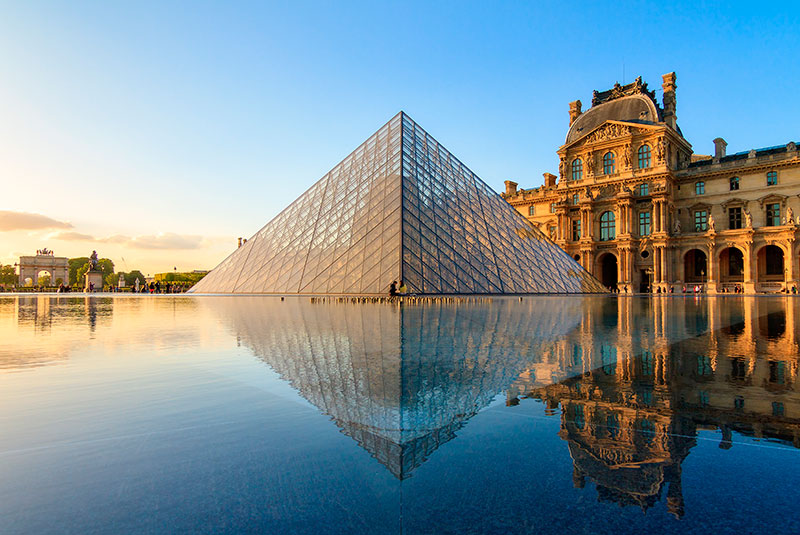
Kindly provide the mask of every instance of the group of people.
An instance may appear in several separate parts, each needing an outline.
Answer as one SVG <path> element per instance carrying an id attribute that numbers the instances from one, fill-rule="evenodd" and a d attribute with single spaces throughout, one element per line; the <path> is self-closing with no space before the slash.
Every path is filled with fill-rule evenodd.
<path id="1" fill-rule="evenodd" d="M 391 284 L 389 290 L 389 296 L 393 297 L 396 296 L 400 296 L 407 295 L 408 291 L 406 286 L 402 280 L 399 281 L 399 287 L 398 285 L 398 281 L 394 280 Z"/>

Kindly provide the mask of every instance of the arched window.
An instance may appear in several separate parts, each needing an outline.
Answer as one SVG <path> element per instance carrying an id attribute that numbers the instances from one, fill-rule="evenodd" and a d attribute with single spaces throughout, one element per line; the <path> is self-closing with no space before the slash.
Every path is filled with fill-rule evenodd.
<path id="1" fill-rule="evenodd" d="M 614 153 L 609 151 L 603 157 L 603 164 L 604 174 L 609 175 L 615 173 L 615 157 Z"/>
<path id="2" fill-rule="evenodd" d="M 601 215 L 600 222 L 600 240 L 603 241 L 615 240 L 615 212 L 607 211 Z"/>
<path id="3" fill-rule="evenodd" d="M 572 180 L 578 180 L 582 179 L 582 173 L 583 163 L 581 158 L 577 158 L 571 163 L 572 175 Z"/>
<path id="4" fill-rule="evenodd" d="M 651 150 L 648 144 L 644 144 L 640 146 L 637 152 L 638 156 L 638 165 L 639 169 L 643 169 L 651 167 Z"/>

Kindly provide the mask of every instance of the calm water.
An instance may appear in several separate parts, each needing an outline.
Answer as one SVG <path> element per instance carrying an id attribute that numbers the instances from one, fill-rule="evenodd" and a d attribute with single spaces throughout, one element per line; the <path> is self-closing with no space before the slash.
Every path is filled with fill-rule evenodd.
<path id="1" fill-rule="evenodd" d="M 0 297 L 0 533 L 262 532 L 267 533 L 688 533 L 800 532 L 797 504 L 800 492 L 800 399 L 798 385 L 800 299 L 789 297 L 654 298 L 568 297 L 515 298 L 468 305 L 386 305 L 312 304 L 308 299 L 249 297 L 41 297 Z"/>

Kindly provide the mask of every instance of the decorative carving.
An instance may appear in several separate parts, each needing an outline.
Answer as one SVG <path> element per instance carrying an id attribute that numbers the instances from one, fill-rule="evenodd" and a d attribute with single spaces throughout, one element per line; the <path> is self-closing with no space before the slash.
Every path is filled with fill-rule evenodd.
<path id="1" fill-rule="evenodd" d="M 784 224 L 786 224 L 794 226 L 795 223 L 793 211 L 791 207 L 788 207 L 786 212 L 786 216 L 784 222 Z"/>
<path id="2" fill-rule="evenodd" d="M 37 256 L 53 256 L 54 252 L 53 251 L 46 248 L 44 248 L 36 251 Z"/>
<path id="3" fill-rule="evenodd" d="M 623 161 L 623 165 L 625 169 L 630 169 L 631 165 L 631 144 L 626 144 L 622 151 Z"/>
<path id="4" fill-rule="evenodd" d="M 675 224 L 674 227 L 674 234 L 676 235 L 680 235 L 682 231 L 680 220 L 676 218 Z"/>
<path id="5" fill-rule="evenodd" d="M 612 89 L 603 92 L 593 91 L 592 100 L 592 106 L 627 96 L 639 94 L 647 95 L 655 101 L 655 91 L 648 91 L 648 87 L 645 82 L 644 84 L 640 75 L 631 83 L 623 86 L 616 82 Z"/>
<path id="6" fill-rule="evenodd" d="M 709 213 L 707 221 L 708 230 L 712 232 L 715 232 L 715 221 L 712 214 Z"/>
<path id="7" fill-rule="evenodd" d="M 593 152 L 589 151 L 584 158 L 586 162 L 586 172 L 588 177 L 592 177 L 594 175 L 595 161 Z"/>
<path id="8" fill-rule="evenodd" d="M 665 155 L 665 144 L 663 136 L 660 136 L 656 144 L 656 158 L 659 163 L 663 163 Z"/>
<path id="9" fill-rule="evenodd" d="M 566 159 L 565 157 L 561 157 L 559 165 L 559 171 L 561 179 L 566 177 L 566 170 L 567 166 Z"/>
<path id="10" fill-rule="evenodd" d="M 612 123 L 608 123 L 590 134 L 585 141 L 592 143 L 598 141 L 630 135 L 633 132 L 629 126 Z"/>
<path id="11" fill-rule="evenodd" d="M 747 228 L 752 228 L 752 217 L 749 211 L 748 210 L 744 210 L 744 214 L 745 226 Z"/>

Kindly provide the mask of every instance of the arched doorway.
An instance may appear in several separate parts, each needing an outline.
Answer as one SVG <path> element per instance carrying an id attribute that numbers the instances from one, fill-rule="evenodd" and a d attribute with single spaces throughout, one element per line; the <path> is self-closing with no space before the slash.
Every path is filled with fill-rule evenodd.
<path id="1" fill-rule="evenodd" d="M 684 255 L 684 280 L 688 283 L 706 283 L 708 271 L 707 268 L 707 256 L 702 250 L 696 249 L 691 249 Z"/>
<path id="2" fill-rule="evenodd" d="M 744 259 L 743 252 L 739 249 L 735 247 L 728 247 L 721 252 L 719 257 L 720 277 L 721 282 L 725 283 L 740 282 L 744 282 Z"/>
<path id="3" fill-rule="evenodd" d="M 783 283 L 785 274 L 784 255 L 783 249 L 776 245 L 767 245 L 758 251 L 757 257 L 758 271 L 758 283 Z"/>
<path id="4" fill-rule="evenodd" d="M 46 287 L 52 286 L 53 280 L 51 272 L 47 270 L 40 270 L 37 274 L 36 281 L 36 285 Z"/>
<path id="5" fill-rule="evenodd" d="M 618 262 L 616 256 L 611 253 L 606 253 L 599 258 L 599 269 L 600 279 L 603 284 L 610 289 L 614 289 L 617 287 L 618 279 Z"/>

